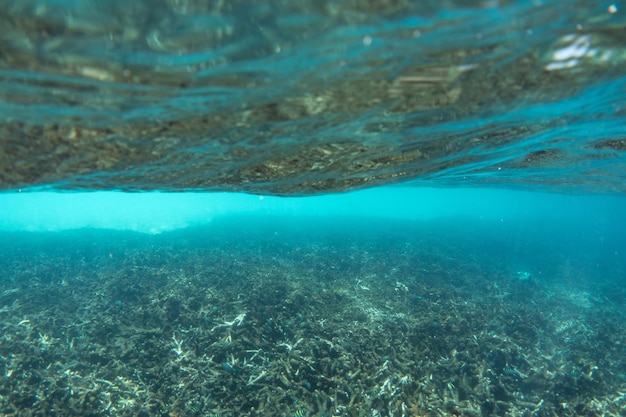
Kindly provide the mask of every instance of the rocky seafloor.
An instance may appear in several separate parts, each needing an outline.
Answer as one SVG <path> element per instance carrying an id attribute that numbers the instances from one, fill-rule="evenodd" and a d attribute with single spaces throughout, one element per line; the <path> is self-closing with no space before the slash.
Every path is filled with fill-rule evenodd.
<path id="1" fill-rule="evenodd" d="M 216 225 L 147 237 L 124 232 L 86 231 L 52 234 L 3 234 L 0 261 L 0 415 L 7 416 L 348 416 L 430 417 L 453 416 L 618 416 L 626 413 L 626 292 L 617 272 L 607 278 L 606 262 L 594 262 L 585 253 L 575 258 L 559 252 L 558 248 L 510 244 L 441 232 L 436 226 L 394 223 L 377 226 L 345 226 L 345 231 L 332 233 L 331 226 L 308 227 L 306 233 L 296 227 L 252 227 L 252 223 L 240 222 L 221 226 Z"/>

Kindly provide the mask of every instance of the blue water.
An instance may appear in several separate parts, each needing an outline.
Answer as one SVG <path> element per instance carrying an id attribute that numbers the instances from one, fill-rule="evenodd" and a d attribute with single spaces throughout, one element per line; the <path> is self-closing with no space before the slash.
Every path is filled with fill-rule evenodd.
<path id="1" fill-rule="evenodd" d="M 619 2 L 568 1 L 320 2 L 63 1 L 0 1 L 0 98 L 0 283 L 0 416 L 214 416 L 565 417 L 626 415 L 626 233 L 623 15 Z"/>
<path id="2" fill-rule="evenodd" d="M 626 202 L 622 196 L 582 196 L 482 189 L 427 189 L 394 187 L 305 198 L 287 198 L 238 194 L 15 193 L 2 195 L 0 233 L 0 369 L 6 376 L 0 384 L 0 409 L 4 415 L 24 415 L 26 409 L 54 409 L 53 415 L 68 415 L 75 409 L 82 415 L 259 415 L 325 416 L 332 415 L 435 415 L 448 409 L 459 415 L 595 415 L 600 408 L 608 415 L 622 415 L 626 402 L 620 393 L 626 384 L 624 347 L 626 226 L 623 220 Z"/>

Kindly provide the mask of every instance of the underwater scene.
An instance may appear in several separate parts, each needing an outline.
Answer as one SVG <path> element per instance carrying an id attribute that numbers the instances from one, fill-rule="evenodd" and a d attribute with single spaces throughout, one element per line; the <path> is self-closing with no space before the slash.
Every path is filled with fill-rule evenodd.
<path id="1" fill-rule="evenodd" d="M 592 0 L 297 0 L 0 0 L 0 416 L 281 417 L 617 417 L 626 415 L 626 3 Z"/>
<path id="2" fill-rule="evenodd" d="M 145 210 L 130 217 L 122 208 L 132 202 L 108 193 L 108 227 L 88 225 L 101 219 L 100 210 L 76 208 L 77 194 L 65 195 L 62 202 L 36 194 L 5 197 L 0 243 L 0 414 L 8 416 L 509 416 L 622 416 L 626 411 L 626 231 L 624 198 L 561 196 L 471 190 L 442 193 L 399 188 L 336 196 L 307 198 L 285 208 L 283 199 L 266 197 L 252 212 L 249 199 L 224 202 L 229 210 L 206 221 L 163 231 L 167 219 Z M 48 231 L 40 224 L 21 223 L 17 201 L 24 196 L 41 203 L 47 210 L 83 220 Z M 167 202 L 184 211 L 189 209 L 177 205 L 178 194 L 157 203 L 168 213 Z M 150 229 L 135 230 L 137 217 L 150 218 Z M 196 206 L 218 206 L 215 201 L 198 198 Z M 40 215 L 49 226 L 54 218 Z M 377 213 L 362 208 L 373 205 Z"/>

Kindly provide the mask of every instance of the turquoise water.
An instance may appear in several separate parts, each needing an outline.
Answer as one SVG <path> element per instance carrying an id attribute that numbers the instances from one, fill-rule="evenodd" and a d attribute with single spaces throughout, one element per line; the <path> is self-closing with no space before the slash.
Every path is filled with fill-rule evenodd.
<path id="1" fill-rule="evenodd" d="M 564 416 L 623 415 L 626 401 L 621 393 L 626 385 L 624 254 L 626 250 L 625 201 L 622 196 L 577 196 L 500 190 L 420 189 L 397 187 L 305 198 L 264 197 L 240 194 L 15 193 L 2 195 L 0 254 L 0 370 L 5 374 L 0 385 L 0 411 L 5 415 L 28 415 L 26 410 L 43 410 L 50 415 L 142 415 L 429 416 L 553 415 Z"/>
<path id="2" fill-rule="evenodd" d="M 0 405 L 1 416 L 294 416 L 483 417 L 626 416 L 626 198 L 624 194 L 624 134 L 623 7 L 619 2 L 439 1 L 294 2 L 84 1 L 0 1 L 0 115 Z"/>

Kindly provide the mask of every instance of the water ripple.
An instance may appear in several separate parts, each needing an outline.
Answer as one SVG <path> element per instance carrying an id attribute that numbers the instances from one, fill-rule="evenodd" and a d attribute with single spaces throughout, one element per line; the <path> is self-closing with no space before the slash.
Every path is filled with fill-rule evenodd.
<path id="1" fill-rule="evenodd" d="M 623 36 L 626 21 L 617 5 L 598 6 L 594 1 L 433 1 L 373 0 L 351 4 L 323 1 L 222 2 L 173 0 L 153 1 L 83 1 L 3 0 L 0 21 L 0 189 L 33 187 L 83 189 L 170 190 L 231 190 L 273 194 L 311 194 L 402 182 L 411 185 L 470 186 L 483 185 L 571 192 L 624 193 L 625 138 L 624 117 L 625 90 Z"/>

